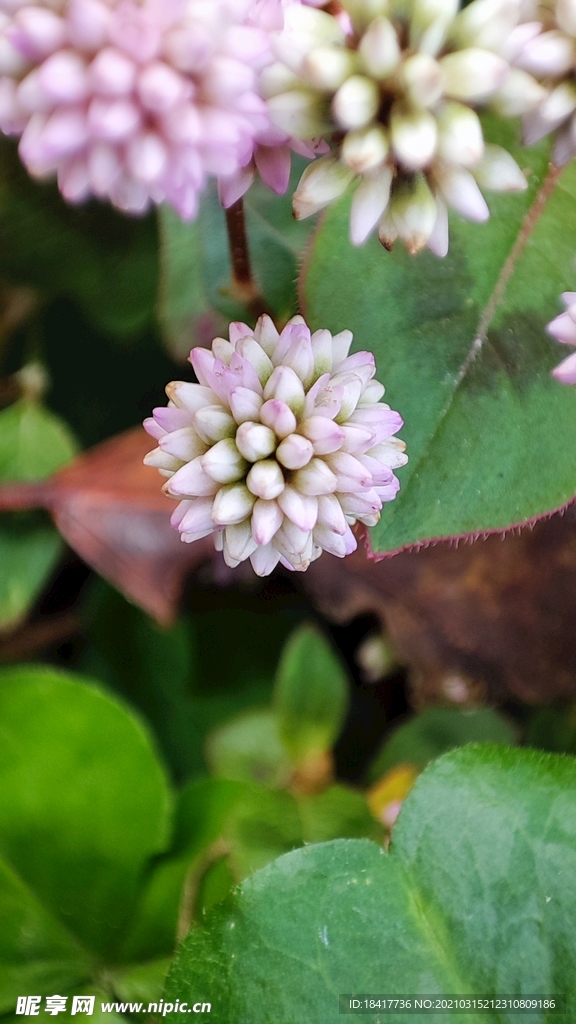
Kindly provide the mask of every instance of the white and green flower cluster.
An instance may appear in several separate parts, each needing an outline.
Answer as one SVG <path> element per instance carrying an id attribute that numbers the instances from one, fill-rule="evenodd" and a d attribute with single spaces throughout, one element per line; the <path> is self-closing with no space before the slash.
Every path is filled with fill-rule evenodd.
<path id="1" fill-rule="evenodd" d="M 561 166 L 576 155 L 576 0 L 525 0 L 523 7 L 523 22 L 512 32 L 508 45 L 509 56 L 517 67 L 539 79 L 544 89 L 540 101 L 524 118 L 524 141 L 530 145 L 550 133 L 555 132 L 554 161 Z"/>
<path id="2" fill-rule="evenodd" d="M 485 143 L 477 110 L 488 104 L 506 116 L 527 115 L 541 103 L 547 91 L 525 67 L 513 67 L 508 55 L 509 40 L 521 21 L 521 0 L 476 0 L 461 11 L 457 0 L 342 0 L 342 9 L 335 14 L 297 4 L 286 9 L 284 29 L 274 39 L 276 62 L 265 70 L 261 84 L 273 122 L 293 136 L 302 138 L 323 135 L 331 140 L 332 152 L 308 166 L 294 196 L 295 217 L 305 218 L 333 202 L 355 179 L 359 182 L 352 202 L 351 239 L 359 245 L 377 228 L 381 242 L 389 248 L 399 236 L 412 254 L 427 246 L 439 256 L 448 251 L 448 206 L 474 221 L 485 221 L 490 214 L 481 189 L 523 190 L 527 180 L 510 154 L 502 148 Z"/>

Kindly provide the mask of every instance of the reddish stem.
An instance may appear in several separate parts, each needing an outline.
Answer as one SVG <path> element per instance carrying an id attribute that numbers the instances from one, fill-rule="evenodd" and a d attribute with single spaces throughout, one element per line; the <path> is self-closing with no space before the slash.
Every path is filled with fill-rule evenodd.
<path id="1" fill-rule="evenodd" d="M 232 296 L 246 305 L 251 315 L 256 319 L 263 313 L 269 310 L 253 278 L 246 228 L 243 199 L 241 197 L 225 211 L 226 221 L 232 265 Z"/>

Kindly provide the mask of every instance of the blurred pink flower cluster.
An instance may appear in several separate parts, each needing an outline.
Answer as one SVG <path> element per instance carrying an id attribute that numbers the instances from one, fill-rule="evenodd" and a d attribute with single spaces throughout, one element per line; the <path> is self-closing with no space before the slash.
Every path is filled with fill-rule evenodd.
<path id="1" fill-rule="evenodd" d="M 0 0 L 0 127 L 5 133 L 20 135 L 20 156 L 32 175 L 42 178 L 56 174 L 61 192 L 68 201 L 80 201 L 93 194 L 128 212 L 141 213 L 152 203 L 169 202 L 184 219 L 194 218 L 208 176 L 219 177 L 224 201 L 229 204 L 249 186 L 257 166 L 267 183 L 280 192 L 287 187 L 290 161 L 289 136 L 272 128 L 257 86 L 258 73 L 271 59 L 270 30 L 282 26 L 283 0 L 67 0 L 44 0 L 35 4 L 12 0 Z M 313 157 L 314 150 L 300 143 L 299 150 Z"/>

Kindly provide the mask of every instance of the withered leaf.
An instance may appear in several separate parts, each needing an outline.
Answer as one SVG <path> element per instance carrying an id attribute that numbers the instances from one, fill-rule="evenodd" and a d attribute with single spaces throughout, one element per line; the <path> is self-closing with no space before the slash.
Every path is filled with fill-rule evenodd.
<path id="1" fill-rule="evenodd" d="M 168 625 L 174 617 L 187 573 L 213 554 L 213 543 L 210 537 L 192 544 L 183 544 L 168 522 L 172 504 L 161 492 L 161 479 L 156 470 L 143 465 L 142 459 L 151 446 L 151 441 L 142 428 L 137 427 L 105 441 L 79 457 L 71 464 L 46 481 L 8 485 L 0 489 L 0 509 L 43 507 L 48 509 L 65 540 L 92 568 L 162 624 Z"/>
<path id="2" fill-rule="evenodd" d="M 446 543 L 416 551 L 407 552 L 376 562 L 368 557 L 363 545 L 344 562 L 327 555 L 312 564 L 302 581 L 314 601 L 332 618 L 343 622 L 363 613 L 376 614 L 385 626 L 401 659 L 411 668 L 415 703 L 421 706 L 442 697 L 441 684 L 448 674 L 460 673 L 478 686 L 477 692 L 490 699 L 514 698 L 533 703 L 576 697 L 576 505 L 533 526 L 504 536 L 496 535 L 456 547 Z"/>

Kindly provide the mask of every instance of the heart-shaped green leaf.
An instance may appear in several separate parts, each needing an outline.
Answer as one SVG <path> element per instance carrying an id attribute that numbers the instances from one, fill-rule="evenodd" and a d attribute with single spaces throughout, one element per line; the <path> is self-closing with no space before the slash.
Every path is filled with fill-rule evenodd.
<path id="1" fill-rule="evenodd" d="M 248 1021 L 252 1024 L 340 1024 L 339 994 L 450 994 L 565 995 L 567 1002 L 566 1021 L 576 1017 L 576 992 L 573 981 L 576 952 L 576 762 L 571 758 L 487 745 L 466 747 L 443 756 L 422 774 L 403 806 L 388 852 L 365 840 L 339 840 L 294 851 L 252 876 L 222 906 L 215 908 L 203 927 L 193 929 L 181 947 L 168 978 L 165 999 L 212 1002 L 211 1024 Z M 406 1016 L 369 1014 L 361 1018 L 369 1024 L 405 1022 Z M 482 1020 L 512 1024 L 519 1019 L 514 1013 L 496 1012 L 483 1015 Z M 558 1019 L 541 1012 L 529 1017 L 535 1024 Z M 470 1016 L 455 1014 L 448 1019 L 464 1024 Z M 186 1021 L 186 1014 L 175 1013 L 171 1020 Z"/>

